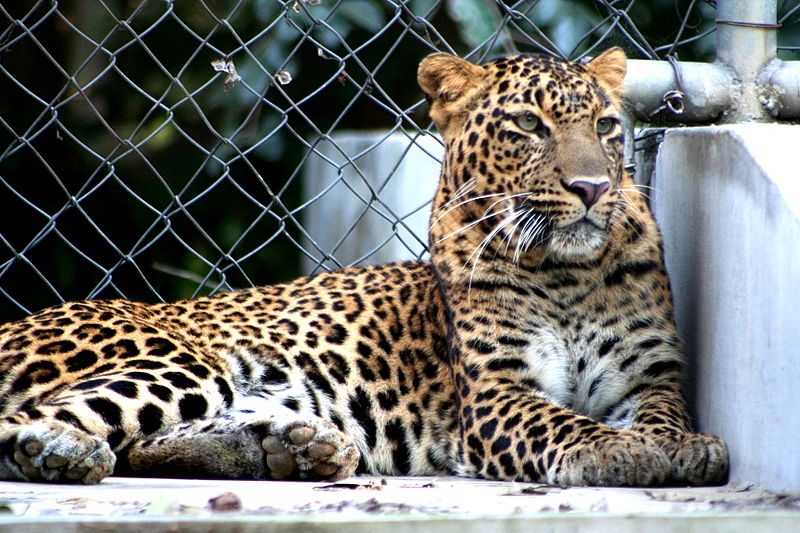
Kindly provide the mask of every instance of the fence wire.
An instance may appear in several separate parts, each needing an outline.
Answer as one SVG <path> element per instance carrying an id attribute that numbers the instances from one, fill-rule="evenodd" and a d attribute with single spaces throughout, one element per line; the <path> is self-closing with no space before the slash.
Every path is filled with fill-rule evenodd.
<path id="1" fill-rule="evenodd" d="M 302 273 L 302 261 L 319 269 L 347 266 L 308 234 L 303 222 L 332 187 L 309 192 L 302 187 L 304 169 L 311 158 L 323 157 L 341 177 L 342 166 L 320 151 L 320 142 L 336 144 L 335 133 L 342 130 L 378 130 L 402 135 L 413 142 L 432 132 L 415 78 L 417 61 L 432 51 L 448 51 L 477 61 L 514 51 L 547 53 L 575 60 L 618 44 L 635 58 L 713 60 L 714 1 L 558 0 L 523 1 L 475 0 L 143 0 L 42 0 L 0 3 L 0 320 L 7 320 L 68 299 L 129 297 L 148 301 L 169 300 L 290 279 Z M 800 5 L 783 0 L 780 7 L 781 53 L 796 59 Z M 393 220 L 386 234 L 374 236 L 376 250 L 396 238 L 406 216 L 381 209 L 381 186 L 361 198 L 365 206 Z M 353 168 L 377 143 L 356 156 L 341 151 Z M 384 185 L 394 179 L 391 171 L 379 179 Z"/>

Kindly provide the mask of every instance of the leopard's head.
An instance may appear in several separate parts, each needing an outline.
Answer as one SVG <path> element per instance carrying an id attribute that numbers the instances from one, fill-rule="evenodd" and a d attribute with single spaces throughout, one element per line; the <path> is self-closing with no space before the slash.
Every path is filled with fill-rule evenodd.
<path id="1" fill-rule="evenodd" d="M 615 47 L 585 64 L 561 61 L 553 58 L 524 55 L 504 57 L 479 66 L 446 53 L 428 56 L 419 67 L 418 82 L 430 101 L 430 114 L 444 138 L 446 149 L 441 181 L 432 216 L 431 243 L 435 252 L 437 246 L 456 246 L 470 254 L 492 254 L 520 264 L 535 257 L 553 256 L 559 260 L 590 258 L 601 250 L 626 199 L 623 163 L 623 129 L 619 116 L 619 98 L 626 69 L 626 55 Z"/>

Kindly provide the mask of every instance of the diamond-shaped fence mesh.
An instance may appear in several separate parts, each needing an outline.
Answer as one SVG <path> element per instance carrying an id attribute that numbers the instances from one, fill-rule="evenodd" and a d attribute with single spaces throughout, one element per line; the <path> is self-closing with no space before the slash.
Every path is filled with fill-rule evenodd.
<path id="1" fill-rule="evenodd" d="M 475 60 L 515 51 L 547 53 L 577 59 L 619 44 L 634 58 L 714 59 L 714 1 L 557 0 L 525 1 L 473 0 L 73 0 L 0 3 L 0 321 L 69 299 L 126 297 L 149 301 L 168 300 L 293 278 L 307 270 L 329 269 L 350 263 L 337 257 L 338 243 L 320 242 L 307 231 L 306 219 L 335 190 L 339 198 L 344 186 L 358 201 L 358 218 L 374 212 L 387 223 L 357 260 L 370 263 L 370 254 L 398 238 L 415 256 L 424 253 L 424 235 L 401 234 L 410 215 L 426 210 L 424 204 L 399 213 L 384 205 L 381 194 L 391 186 L 403 154 L 367 181 L 361 162 L 392 133 L 415 145 L 432 133 L 422 95 L 415 84 L 416 63 L 429 52 L 446 50 Z M 375 142 L 352 154 L 337 144 L 337 131 L 381 131 Z M 312 159 L 333 171 L 334 180 L 309 189 L 307 170 Z M 784 26 L 800 17 L 797 2 L 782 2 L 780 16 Z M 345 166 L 364 179 L 364 188 L 345 180 Z M 780 42 L 783 54 L 796 54 L 798 41 Z M 436 175 L 418 177 L 435 183 Z"/>

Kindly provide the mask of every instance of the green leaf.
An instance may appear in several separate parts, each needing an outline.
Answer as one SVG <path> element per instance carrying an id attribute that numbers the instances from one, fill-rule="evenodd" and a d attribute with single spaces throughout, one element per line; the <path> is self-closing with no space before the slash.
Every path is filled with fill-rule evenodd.
<path id="1" fill-rule="evenodd" d="M 536 4 L 531 12 L 531 18 L 536 21 L 539 28 L 543 30 L 562 53 L 569 53 L 591 29 L 592 25 L 596 22 L 596 16 L 581 3 L 570 0 L 542 0 Z"/>
<path id="2" fill-rule="evenodd" d="M 407 6 L 410 11 L 417 17 L 423 17 L 429 14 L 435 7 L 439 0 L 410 0 Z"/>
<path id="3" fill-rule="evenodd" d="M 476 48 L 492 37 L 500 28 L 500 17 L 496 7 L 485 0 L 447 0 L 447 7 L 449 15 L 458 25 L 458 29 L 462 39 L 472 48 Z"/>
<path id="4" fill-rule="evenodd" d="M 372 32 L 376 32 L 380 30 L 385 26 L 386 20 L 384 12 L 375 2 L 367 0 L 349 0 L 339 5 L 336 11 L 336 16 L 341 16 L 349 21 L 355 26 Z"/>

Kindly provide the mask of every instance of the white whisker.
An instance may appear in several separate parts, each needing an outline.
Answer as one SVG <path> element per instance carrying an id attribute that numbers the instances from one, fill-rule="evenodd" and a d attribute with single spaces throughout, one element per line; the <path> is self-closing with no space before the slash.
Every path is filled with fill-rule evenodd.
<path id="1" fill-rule="evenodd" d="M 432 221 L 431 225 L 432 227 L 439 223 L 441 219 L 453 210 L 468 203 L 480 200 L 501 196 L 505 196 L 507 193 L 494 193 L 492 194 L 482 195 L 474 198 L 470 198 L 449 207 L 442 212 L 438 214 L 436 218 Z M 502 199 L 491 206 L 504 200 Z"/>
<path id="2" fill-rule="evenodd" d="M 514 229 L 516 232 L 517 226 L 518 228 L 523 221 L 524 223 L 517 236 L 517 240 L 512 261 L 516 264 L 518 264 L 518 258 L 520 257 L 521 247 L 523 237 L 530 226 L 536 220 L 537 216 L 531 216 L 534 210 L 532 207 L 525 210 L 525 211 L 521 221 L 517 225 Z"/>
<path id="3" fill-rule="evenodd" d="M 527 192 L 510 194 L 506 193 L 494 193 L 478 196 L 473 198 L 469 198 L 449 207 L 437 215 L 437 217 L 431 222 L 431 226 L 435 226 L 445 216 L 454 209 L 458 208 L 471 202 L 485 199 L 501 197 L 489 206 L 484 213 L 499 203 L 519 197 L 531 195 Z M 465 191 L 464 194 L 465 194 L 470 191 Z"/>
<path id="4" fill-rule="evenodd" d="M 460 206 L 474 200 L 496 196 L 504 196 L 504 197 L 496 200 L 486 208 L 479 219 L 458 229 L 442 238 L 436 242 L 441 242 L 453 236 L 468 230 L 480 223 L 500 213 L 507 212 L 514 209 L 513 205 L 505 208 L 495 213 L 489 214 L 490 211 L 498 204 L 519 196 L 526 195 L 528 193 L 522 193 L 511 195 L 506 195 L 503 193 L 498 193 L 464 201 Z M 432 225 L 436 223 L 441 217 L 438 218 Z M 458 206 L 453 206 L 452 209 Z"/>
<path id="5" fill-rule="evenodd" d="M 533 209 L 529 208 L 525 210 L 520 212 L 519 216 L 517 216 L 518 220 L 510 230 L 506 232 L 503 241 L 505 241 L 505 248 L 504 253 L 507 253 L 516 232 L 520 225 L 524 223 L 527 224 L 526 219 L 527 215 L 531 213 Z M 497 251 L 499 252 L 499 246 Z"/>
<path id="6" fill-rule="evenodd" d="M 489 214 L 484 213 L 484 216 L 440 238 L 436 243 L 440 243 L 454 236 L 464 232 L 481 223 L 492 218 L 502 214 L 510 210 L 510 207 L 505 209 Z"/>
<path id="7" fill-rule="evenodd" d="M 618 190 L 620 194 L 625 194 L 628 192 L 635 192 L 643 196 L 649 201 L 652 199 L 649 193 L 641 190 L 640 191 L 638 186 L 634 185 L 635 186 L 630 186 L 620 187 Z M 657 192 L 655 188 L 650 187 L 646 187 L 655 192 Z"/>
<path id="8" fill-rule="evenodd" d="M 543 229 L 544 229 L 546 220 L 543 216 L 537 215 L 531 216 L 528 222 L 520 233 L 517 248 L 514 255 L 514 262 L 518 265 L 522 252 L 527 253 L 540 236 Z"/>
<path id="9" fill-rule="evenodd" d="M 452 198 L 443 204 L 439 209 L 445 209 L 451 204 L 458 200 L 473 189 L 474 189 L 477 184 L 477 179 L 473 177 L 462 184 L 455 192 Z"/>
<path id="10" fill-rule="evenodd" d="M 512 223 L 521 216 L 523 212 L 513 212 L 513 208 L 508 208 L 503 211 L 512 211 L 513 214 L 499 224 L 488 233 L 466 261 L 464 266 L 468 265 L 471 258 L 473 263 L 468 284 L 468 302 L 470 297 L 472 283 L 479 260 L 494 237 L 506 226 Z"/>

